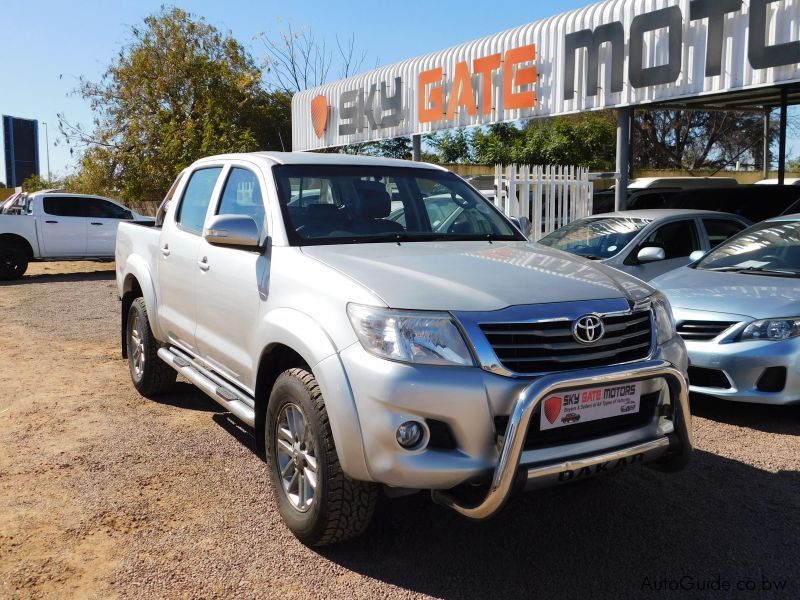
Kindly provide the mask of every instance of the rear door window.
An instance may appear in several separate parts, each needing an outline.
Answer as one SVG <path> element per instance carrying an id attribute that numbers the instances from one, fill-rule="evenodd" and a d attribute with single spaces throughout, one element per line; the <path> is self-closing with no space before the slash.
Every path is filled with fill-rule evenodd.
<path id="1" fill-rule="evenodd" d="M 713 249 L 721 243 L 745 228 L 742 224 L 734 221 L 718 219 L 712 219 L 704 218 L 702 220 L 709 242 L 709 248 Z"/>
<path id="2" fill-rule="evenodd" d="M 183 229 L 198 235 L 202 234 L 207 212 L 216 183 L 223 167 L 211 167 L 197 170 L 193 172 L 184 192 L 176 217 L 176 221 Z"/>
<path id="3" fill-rule="evenodd" d="M 133 218 L 131 211 L 111 202 L 97 198 L 84 198 L 85 215 L 89 217 L 128 220 Z"/>

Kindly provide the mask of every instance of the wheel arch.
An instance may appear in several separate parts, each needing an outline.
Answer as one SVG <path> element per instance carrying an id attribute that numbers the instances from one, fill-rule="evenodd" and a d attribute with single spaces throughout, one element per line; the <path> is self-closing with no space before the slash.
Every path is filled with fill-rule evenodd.
<path id="1" fill-rule="evenodd" d="M 21 235 L 13 233 L 2 233 L 0 236 L 0 244 L 13 244 L 21 246 L 25 251 L 29 260 L 34 259 L 34 255 L 33 248 L 28 239 Z"/>
<path id="2" fill-rule="evenodd" d="M 120 288 L 121 308 L 121 349 L 123 358 L 127 358 L 126 335 L 128 312 L 133 301 L 138 297 L 143 297 L 146 305 L 150 327 L 155 337 L 160 340 L 164 340 L 157 318 L 157 299 L 154 286 L 147 267 L 139 257 L 130 256 L 125 266 L 125 271 Z"/>
<path id="3" fill-rule="evenodd" d="M 271 340 L 260 353 L 255 390 L 256 420 L 256 440 L 258 451 L 264 452 L 264 429 L 267 403 L 274 382 L 281 373 L 289 368 L 298 367 L 306 369 L 314 375 L 322 392 L 339 461 L 345 473 L 351 478 L 366 481 L 372 480 L 367 468 L 358 413 L 350 384 L 334 343 L 322 327 L 308 315 L 292 309 L 280 309 L 267 319 L 264 339 Z"/>

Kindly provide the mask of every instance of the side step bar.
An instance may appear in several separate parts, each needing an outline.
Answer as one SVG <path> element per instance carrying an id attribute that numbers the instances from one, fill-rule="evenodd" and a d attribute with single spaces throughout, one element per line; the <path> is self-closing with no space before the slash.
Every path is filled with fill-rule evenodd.
<path id="1" fill-rule="evenodd" d="M 189 356 L 174 348 L 159 348 L 158 355 L 161 359 L 227 410 L 251 427 L 255 425 L 255 417 L 254 402 L 252 398 L 227 383 L 218 376 L 200 365 Z"/>

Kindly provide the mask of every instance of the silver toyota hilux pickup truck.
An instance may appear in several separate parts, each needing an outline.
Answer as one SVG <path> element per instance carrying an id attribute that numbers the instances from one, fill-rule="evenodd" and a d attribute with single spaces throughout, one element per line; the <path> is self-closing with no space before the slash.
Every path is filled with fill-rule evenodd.
<path id="1" fill-rule="evenodd" d="M 260 451 L 264 451 L 276 504 L 287 526 L 306 545 L 330 544 L 360 535 L 370 522 L 380 492 L 393 496 L 427 489 L 436 501 L 473 520 L 494 516 L 514 492 L 578 480 L 641 462 L 663 471 L 676 471 L 690 460 L 692 440 L 686 376 L 687 358 L 666 298 L 639 280 L 590 261 L 528 242 L 517 227 L 461 178 L 438 166 L 395 160 L 312 153 L 256 153 L 216 156 L 200 160 L 180 174 L 161 206 L 155 224 L 121 223 L 116 244 L 117 285 L 122 302 L 121 341 L 135 388 L 147 397 L 168 392 L 179 373 L 253 429 Z"/>

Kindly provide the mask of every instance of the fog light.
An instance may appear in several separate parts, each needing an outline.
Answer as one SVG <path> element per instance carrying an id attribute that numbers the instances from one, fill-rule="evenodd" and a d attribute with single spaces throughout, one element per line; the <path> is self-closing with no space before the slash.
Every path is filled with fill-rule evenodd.
<path id="1" fill-rule="evenodd" d="M 415 447 L 421 440 L 423 436 L 423 428 L 418 422 L 409 421 L 400 425 L 397 430 L 396 435 L 397 441 L 401 447 L 408 449 Z"/>

